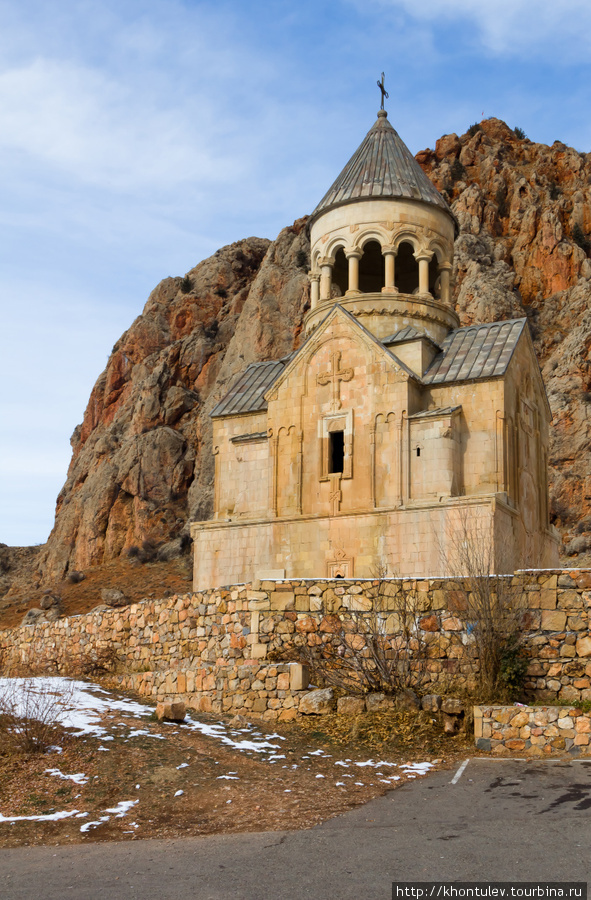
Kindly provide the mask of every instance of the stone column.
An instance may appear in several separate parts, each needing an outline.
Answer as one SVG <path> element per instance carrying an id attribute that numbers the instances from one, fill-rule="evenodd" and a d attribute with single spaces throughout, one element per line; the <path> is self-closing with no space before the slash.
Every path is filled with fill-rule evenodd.
<path id="1" fill-rule="evenodd" d="M 345 295 L 358 294 L 359 292 L 359 261 L 362 255 L 362 252 L 358 250 L 351 250 L 346 252 L 346 257 L 348 260 L 348 288 Z"/>
<path id="2" fill-rule="evenodd" d="M 324 257 L 319 260 L 319 264 L 321 269 L 320 286 L 320 302 L 330 300 L 331 296 L 332 276 L 332 271 L 334 264 L 334 258 L 330 257 Z"/>
<path id="3" fill-rule="evenodd" d="M 383 292 L 394 293 L 398 292 L 395 286 L 395 259 L 397 251 L 392 245 L 382 247 L 382 252 L 385 262 L 385 283 L 382 289 Z"/>
<path id="4" fill-rule="evenodd" d="M 315 309 L 318 304 L 320 299 L 320 273 L 315 273 L 309 272 L 308 275 L 310 281 L 311 289 L 311 309 Z"/>
<path id="5" fill-rule="evenodd" d="M 429 288 L 429 263 L 434 253 L 427 251 L 423 251 L 416 254 L 414 254 L 419 266 L 419 294 L 430 295 Z"/>
<path id="6" fill-rule="evenodd" d="M 450 287 L 451 272 L 452 266 L 450 262 L 439 264 L 439 270 L 441 282 L 441 301 L 447 304 L 451 304 Z"/>

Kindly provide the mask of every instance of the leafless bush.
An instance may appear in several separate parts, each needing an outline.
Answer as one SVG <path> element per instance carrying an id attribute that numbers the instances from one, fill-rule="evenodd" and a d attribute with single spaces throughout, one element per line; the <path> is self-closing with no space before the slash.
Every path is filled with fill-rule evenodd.
<path id="1" fill-rule="evenodd" d="M 22 678 L 0 679 L 0 747 L 11 753 L 45 753 L 61 735 L 59 724 L 60 716 L 71 700 L 73 691 L 71 683 L 59 680 L 59 686 L 53 678 Z"/>
<path id="2" fill-rule="evenodd" d="M 517 682 L 525 674 L 525 662 L 522 656 L 523 629 L 525 614 L 520 579 L 507 572 L 512 568 L 514 547 L 494 534 L 493 522 L 476 518 L 465 510 L 460 510 L 453 527 L 448 528 L 444 543 L 440 542 L 440 550 L 444 567 L 450 578 L 462 576 L 460 583 L 464 609 L 460 613 L 466 624 L 468 633 L 474 641 L 478 666 L 477 676 L 479 699 L 485 702 L 502 699 L 518 688 Z"/>
<path id="3" fill-rule="evenodd" d="M 112 647 L 98 648 L 94 648 L 88 653 L 81 653 L 75 656 L 70 657 L 67 664 L 66 671 L 70 674 L 78 676 L 91 676 L 96 677 L 114 673 L 118 664 L 118 655 L 116 649 Z"/>
<path id="4" fill-rule="evenodd" d="M 69 583 L 78 584 L 82 582 L 86 577 L 84 573 L 80 571 L 76 570 L 72 570 L 67 574 L 66 579 Z"/>
<path id="5" fill-rule="evenodd" d="M 339 688 L 350 694 L 361 694 L 379 692 L 395 695 L 409 689 L 420 692 L 428 677 L 426 668 L 427 648 L 423 633 L 420 628 L 421 604 L 417 592 L 403 588 L 401 583 L 380 578 L 374 588 L 365 595 L 353 595 L 350 601 L 352 608 L 345 613 L 323 615 L 322 632 L 315 632 L 303 638 L 296 651 L 298 658 L 310 668 L 313 678 L 323 684 Z"/>

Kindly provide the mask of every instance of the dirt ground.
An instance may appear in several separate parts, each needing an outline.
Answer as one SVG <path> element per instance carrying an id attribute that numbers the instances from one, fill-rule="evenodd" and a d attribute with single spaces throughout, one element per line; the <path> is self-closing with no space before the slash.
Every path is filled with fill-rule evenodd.
<path id="1" fill-rule="evenodd" d="M 0 821 L 0 847 L 74 843 L 252 831 L 308 828 L 406 783 L 409 778 L 422 777 L 421 772 L 399 767 L 414 762 L 432 762 L 435 768 L 453 765 L 457 759 L 473 752 L 473 744 L 463 735 L 447 737 L 427 715 L 404 712 L 364 715 L 353 721 L 338 715 L 315 717 L 276 730 L 253 721 L 230 724 L 227 718 L 221 731 L 230 742 L 267 744 L 265 752 L 237 748 L 185 724 L 162 722 L 115 712 L 102 721 L 114 739 L 91 735 L 73 737 L 63 732 L 58 739 L 63 751 L 36 755 L 0 754 L 0 816 L 8 817 L 75 813 L 58 821 Z M 210 726 L 221 721 L 201 715 L 192 719 Z M 65 777 L 80 774 L 79 784 Z M 119 818 L 121 802 L 129 808 Z"/>
<path id="2" fill-rule="evenodd" d="M 15 574 L 9 592 L 0 599 L 0 629 L 19 625 L 28 608 L 38 607 L 41 597 L 49 591 L 62 597 L 63 615 L 76 615 L 88 612 L 96 606 L 102 604 L 101 588 L 116 588 L 122 591 L 129 602 L 138 602 L 145 598 L 163 598 L 177 593 L 182 594 L 192 591 L 192 563 L 189 556 L 167 562 L 156 561 L 142 564 L 136 560 L 125 557 L 86 570 L 84 580 L 76 584 L 66 580 L 54 583 L 34 581 L 32 572 L 35 556 L 26 557 L 26 566 L 22 563 L 21 574 Z"/>

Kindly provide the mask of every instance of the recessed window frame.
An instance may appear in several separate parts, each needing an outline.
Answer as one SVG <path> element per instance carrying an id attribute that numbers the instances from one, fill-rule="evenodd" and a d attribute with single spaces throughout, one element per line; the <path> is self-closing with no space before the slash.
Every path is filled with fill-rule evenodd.
<path id="1" fill-rule="evenodd" d="M 344 479 L 353 478 L 353 409 L 326 416 L 321 419 L 319 423 L 320 455 L 320 481 L 327 481 L 336 475 L 340 475 Z M 343 473 L 331 472 L 331 458 L 330 435 L 334 432 L 343 432 Z"/>

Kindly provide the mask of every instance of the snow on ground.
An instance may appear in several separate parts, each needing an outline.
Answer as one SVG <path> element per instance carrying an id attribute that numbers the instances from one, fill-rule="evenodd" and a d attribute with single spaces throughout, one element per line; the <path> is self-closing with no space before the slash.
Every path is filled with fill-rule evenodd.
<path id="1" fill-rule="evenodd" d="M 52 710 L 53 720 L 78 736 L 92 735 L 98 737 L 102 743 L 114 740 L 115 735 L 128 741 L 141 735 L 166 740 L 166 735 L 156 734 L 148 728 L 132 728 L 123 722 L 108 722 L 121 714 L 136 719 L 145 719 L 152 716 L 153 708 L 124 697 L 117 697 L 110 692 L 92 683 L 61 677 L 37 677 L 33 678 L 0 678 L 0 701 L 11 704 L 11 709 L 17 716 L 46 717 L 48 708 Z M 257 726 L 249 724 L 241 729 L 231 729 L 222 722 L 211 724 L 187 716 L 184 722 L 176 728 L 193 730 L 240 752 L 256 754 L 271 764 L 286 758 L 285 754 L 280 754 L 281 744 L 273 742 L 287 739 L 277 733 L 263 734 Z M 376 771 L 365 773 L 371 778 L 373 774 L 381 783 L 388 784 L 400 780 L 401 776 L 384 770 L 395 768 L 409 779 L 426 774 L 435 764 L 430 762 L 399 764 L 383 760 L 354 761 L 347 758 L 331 763 L 341 769 L 334 772 L 339 778 L 353 778 L 351 774 L 342 772 L 343 768 L 359 768 Z M 109 809 L 97 820 L 84 823 L 80 830 L 85 833 L 114 817 L 121 818 L 140 801 L 126 800 Z M 33 816 L 0 817 L 0 824 L 22 820 L 51 821 L 74 816 L 84 819 L 89 813 L 73 810 Z M 89 779 L 84 773 L 66 774 L 56 767 L 45 770 L 48 775 L 71 781 L 77 784 L 85 784 Z M 315 757 L 328 763 L 333 757 L 321 748 L 300 757 L 303 761 Z M 218 776 L 218 780 L 239 780 L 236 772 Z M 336 781 L 335 786 L 345 786 L 345 781 Z M 53 747 L 52 751 L 61 752 L 61 747 Z M 99 750 L 107 751 L 109 747 L 99 746 Z M 326 775 L 318 774 L 315 778 L 324 779 Z M 176 768 L 182 769 L 189 764 L 184 763 Z M 174 726 L 178 723 L 160 723 Z M 297 770 L 297 763 L 290 767 Z M 182 796 L 181 790 L 174 796 Z M 130 827 L 138 828 L 135 822 Z M 362 782 L 354 783 L 363 786 Z"/>
<path id="2" fill-rule="evenodd" d="M 71 775 L 64 774 L 57 767 L 52 769 L 46 769 L 45 772 L 50 775 L 58 777 L 65 780 L 70 780 L 77 784 L 84 784 L 88 781 L 88 777 L 83 773 L 79 773 Z"/>

